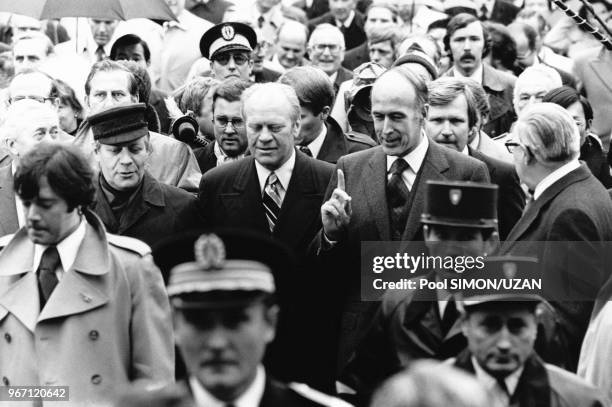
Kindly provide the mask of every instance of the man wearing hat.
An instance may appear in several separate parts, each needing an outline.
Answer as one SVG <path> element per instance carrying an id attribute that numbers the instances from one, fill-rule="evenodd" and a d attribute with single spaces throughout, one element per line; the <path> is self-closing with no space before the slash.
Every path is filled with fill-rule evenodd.
<path id="1" fill-rule="evenodd" d="M 445 359 L 455 355 L 465 347 L 465 341 L 462 335 L 453 296 L 449 290 L 406 289 L 402 290 L 390 290 L 385 293 L 370 329 L 341 377 L 342 382 L 357 391 L 363 396 L 367 396 L 381 380 L 405 367 L 411 360 L 423 358 Z M 425 204 L 421 220 L 423 232 L 429 255 L 444 258 L 448 256 L 484 256 L 494 250 L 497 243 L 497 209 L 498 187 L 492 184 L 451 181 L 428 181 L 426 187 Z M 417 282 L 424 278 L 430 281 L 442 281 L 446 273 L 442 270 L 423 270 L 428 273 L 411 279 Z"/>
<path id="2" fill-rule="evenodd" d="M 236 77 L 249 82 L 253 66 L 252 53 L 257 45 L 257 36 L 254 30 L 249 26 L 245 24 L 236 22 L 227 22 L 216 25 L 205 32 L 200 41 L 200 49 L 202 56 L 210 60 L 213 74 L 217 79 L 222 80 L 232 77 Z"/>
<path id="3" fill-rule="evenodd" d="M 280 82 L 289 85 L 296 91 L 300 104 L 302 122 L 296 143 L 301 151 L 312 157 L 335 164 L 340 157 L 347 154 L 367 149 L 376 145 L 372 138 L 365 135 L 351 132 L 345 136 L 338 123 L 329 115 L 334 98 L 334 92 L 331 80 L 322 70 L 310 66 L 293 68 L 288 71 L 280 78 Z"/>
<path id="4" fill-rule="evenodd" d="M 190 233 L 171 239 L 154 252 L 155 261 L 164 269 L 170 269 L 168 292 L 172 305 L 176 344 L 186 364 L 188 375 L 187 380 L 178 383 L 178 388 L 149 393 L 147 398 L 142 395 L 127 397 L 120 406 L 134 406 L 179 405 L 180 400 L 190 400 L 197 406 L 275 407 L 308 406 L 346 406 L 343 402 L 314 390 L 303 384 L 285 384 L 273 379 L 262 363 L 266 350 L 275 337 L 279 313 L 276 297 L 276 277 L 285 273 L 290 260 L 284 247 L 264 235 L 233 231 L 206 234 Z"/>
<path id="5" fill-rule="evenodd" d="M 169 234 L 198 227 L 198 217 L 195 197 L 182 189 L 161 183 L 146 171 L 149 162 L 151 147 L 145 116 L 145 104 L 132 104 L 112 108 L 88 117 L 95 141 L 95 152 L 100 171 L 96 183 L 96 194 L 92 208 L 101 218 L 109 232 L 137 238 L 152 246 Z"/>
<path id="6" fill-rule="evenodd" d="M 574 374 L 549 364 L 545 364 L 534 350 L 534 345 L 538 331 L 537 326 L 536 308 L 542 299 L 535 291 L 523 290 L 508 290 L 486 291 L 473 290 L 464 292 L 462 302 L 464 313 L 461 322 L 462 331 L 467 340 L 468 346 L 453 362 L 455 366 L 471 373 L 486 387 L 496 394 L 507 405 L 523 407 L 528 406 L 603 406 L 605 398 L 598 389 L 591 386 Z M 504 279 L 517 279 L 528 280 L 539 274 L 536 260 L 532 258 L 510 257 L 488 258 L 483 269 L 473 274 L 500 281 Z"/>

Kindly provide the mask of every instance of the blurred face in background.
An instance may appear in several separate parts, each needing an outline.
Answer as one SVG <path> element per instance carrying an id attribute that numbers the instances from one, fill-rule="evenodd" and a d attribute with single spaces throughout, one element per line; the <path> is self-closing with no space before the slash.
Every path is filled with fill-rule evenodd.
<path id="1" fill-rule="evenodd" d="M 344 40 L 341 34 L 331 29 L 325 29 L 323 30 L 315 31 L 310 38 L 309 49 L 309 54 L 311 58 L 312 65 L 321 69 L 330 76 L 338 71 L 344 58 Z"/>
<path id="2" fill-rule="evenodd" d="M 391 67 L 391 66 L 395 60 L 395 51 L 393 45 L 391 41 L 384 41 L 376 43 L 370 43 L 368 49 L 369 47 L 369 53 L 370 61 L 378 63 L 387 68 Z"/>
<path id="3" fill-rule="evenodd" d="M 15 73 L 19 73 L 28 70 L 36 70 L 47 57 L 46 50 L 47 52 L 47 45 L 43 39 L 39 38 L 31 38 L 29 39 L 24 39 L 20 40 L 14 45 L 13 52 L 13 57 Z"/>
<path id="4" fill-rule="evenodd" d="M 367 33 L 371 28 L 376 27 L 382 27 L 391 26 L 396 24 L 393 20 L 393 13 L 388 9 L 384 7 L 372 7 L 368 12 L 364 28 Z"/>
<path id="5" fill-rule="evenodd" d="M 116 60 L 122 60 L 133 61 L 147 70 L 150 61 L 146 61 L 144 49 L 141 44 L 135 44 L 118 48 L 117 51 Z"/>
<path id="6" fill-rule="evenodd" d="M 104 46 L 108 44 L 113 36 L 116 27 L 118 22 L 117 20 L 111 20 L 89 19 L 89 23 L 92 35 L 96 43 L 100 46 Z"/>
<path id="7" fill-rule="evenodd" d="M 356 0 L 329 0 L 329 6 L 331 14 L 339 21 L 345 21 L 349 16 L 351 11 L 354 11 L 356 6 Z"/>
<path id="8" fill-rule="evenodd" d="M 305 32 L 302 32 L 286 29 L 279 33 L 278 41 L 276 47 L 276 53 L 279 63 L 286 69 L 290 69 L 294 67 L 302 65 L 306 51 L 306 46 L 307 40 Z"/>

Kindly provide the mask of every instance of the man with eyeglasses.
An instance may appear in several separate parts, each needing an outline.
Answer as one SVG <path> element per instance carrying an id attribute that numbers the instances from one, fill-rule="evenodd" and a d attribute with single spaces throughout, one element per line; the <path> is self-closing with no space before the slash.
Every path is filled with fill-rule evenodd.
<path id="1" fill-rule="evenodd" d="M 245 155 L 247 144 L 246 128 L 242 112 L 242 104 L 241 99 L 242 93 L 252 84 L 237 78 L 228 78 L 215 88 L 212 98 L 213 102 L 213 125 L 215 141 L 202 148 L 194 150 L 200 168 L 203 173 L 217 166 L 240 159 Z"/>
<path id="2" fill-rule="evenodd" d="M 205 32 L 200 41 L 200 50 L 203 56 L 211 61 L 211 67 L 214 77 L 220 80 L 224 80 L 231 77 L 239 78 L 245 81 L 250 80 L 253 67 L 252 52 L 258 45 L 256 33 L 251 27 L 245 24 L 236 22 L 227 22 L 216 25 Z"/>
<path id="3" fill-rule="evenodd" d="M 53 106 L 56 106 L 57 94 L 57 90 L 54 85 L 53 78 L 43 72 L 30 70 L 17 74 L 11 81 L 8 88 L 7 101 L 10 104 L 23 99 L 30 99 L 42 103 L 48 103 Z"/>
<path id="4" fill-rule="evenodd" d="M 258 41 L 252 53 L 253 67 L 252 69 L 251 80 L 256 83 L 275 82 L 280 77 L 281 73 L 274 69 L 270 69 L 267 65 L 270 65 L 269 56 L 272 49 L 273 45 L 263 37 L 263 35 L 259 29 L 257 35 Z"/>
<path id="5" fill-rule="evenodd" d="M 340 85 L 344 82 L 353 78 L 352 72 L 341 66 L 344 58 L 345 46 L 344 38 L 341 31 L 336 27 L 330 24 L 321 24 L 314 29 L 309 40 L 308 51 L 313 66 L 320 68 L 329 76 L 333 83 L 335 93 L 337 96 Z"/>
<path id="6" fill-rule="evenodd" d="M 578 160 L 580 152 L 580 137 L 578 127 L 569 113 L 560 106 L 550 103 L 537 103 L 526 107 L 521 113 L 512 133 L 512 139 L 505 144 L 512 154 L 519 178 L 532 192 L 532 200 L 502 245 L 501 254 L 537 257 L 540 261 L 545 294 L 560 315 L 562 332 L 568 347 L 569 369 L 575 369 L 581 344 L 598 290 L 610 276 L 608 259 L 603 256 L 609 249 L 605 242 L 612 241 L 612 202 L 605 188 L 593 175 L 585 164 Z"/>
<path id="7" fill-rule="evenodd" d="M 543 65 L 535 65 L 524 70 L 518 77 L 515 84 L 513 95 L 513 102 L 516 113 L 519 114 L 529 105 L 542 102 L 543 97 L 551 90 L 562 86 L 562 81 L 560 76 L 556 70 L 550 67 Z"/>

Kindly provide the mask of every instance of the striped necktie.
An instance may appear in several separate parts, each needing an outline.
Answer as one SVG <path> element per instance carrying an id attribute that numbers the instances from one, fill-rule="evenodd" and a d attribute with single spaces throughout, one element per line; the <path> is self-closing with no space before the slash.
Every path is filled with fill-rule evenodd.
<path id="1" fill-rule="evenodd" d="M 278 217 L 282 203 L 282 198 L 283 188 L 276 175 L 273 171 L 268 177 L 264 188 L 263 199 L 263 203 L 267 220 L 269 225 L 270 232 L 273 232 L 278 219 Z"/>

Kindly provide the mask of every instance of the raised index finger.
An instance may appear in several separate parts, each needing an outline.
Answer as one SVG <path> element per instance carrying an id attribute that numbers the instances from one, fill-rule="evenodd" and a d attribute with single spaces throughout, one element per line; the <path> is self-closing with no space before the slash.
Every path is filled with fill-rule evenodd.
<path id="1" fill-rule="evenodd" d="M 337 186 L 339 190 L 345 191 L 345 180 L 343 172 L 341 169 L 337 169 L 337 174 L 338 182 Z"/>

